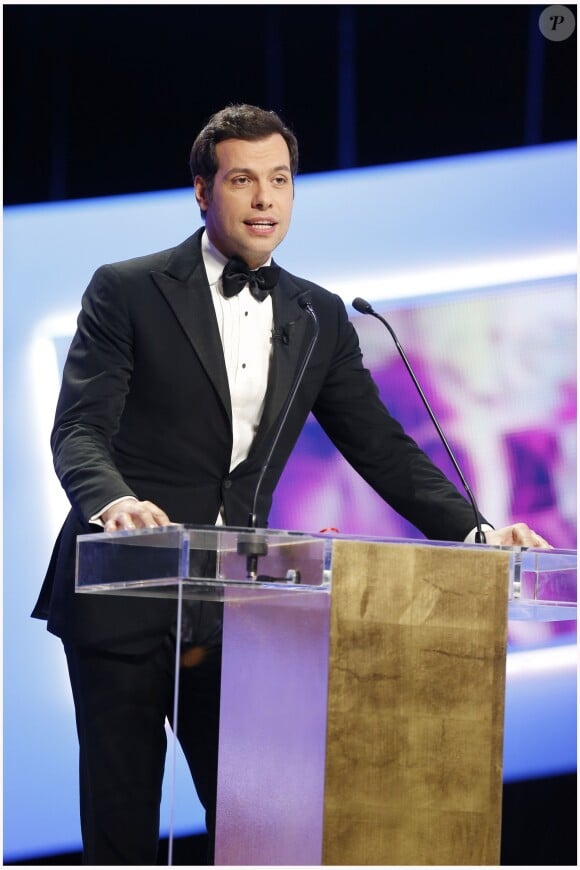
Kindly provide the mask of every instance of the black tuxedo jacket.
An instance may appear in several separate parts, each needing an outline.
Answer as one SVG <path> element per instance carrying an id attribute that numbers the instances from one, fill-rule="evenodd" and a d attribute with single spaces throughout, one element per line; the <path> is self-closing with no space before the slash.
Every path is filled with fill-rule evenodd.
<path id="1" fill-rule="evenodd" d="M 320 324 L 320 336 L 264 480 L 257 506 L 258 525 L 265 527 L 275 485 L 311 409 L 340 452 L 382 497 L 430 538 L 461 541 L 475 524 L 470 505 L 399 426 L 378 398 L 377 388 L 363 364 L 357 337 L 339 297 L 283 270 L 272 294 L 275 332 L 285 331 L 289 341 L 274 341 L 264 414 L 248 458 L 230 473 L 232 414 L 223 352 L 200 248 L 202 229 L 174 249 L 99 268 L 84 295 L 78 324 L 65 367 L 52 438 L 55 468 L 73 507 L 59 535 L 33 616 L 48 619 L 49 630 L 66 639 L 113 648 L 143 649 L 168 628 L 175 613 L 171 602 L 77 595 L 73 591 L 76 534 L 98 530 L 87 521 L 113 499 L 130 495 L 156 503 L 176 522 L 213 524 L 223 503 L 227 525 L 246 525 L 259 473 L 287 396 L 313 333 L 313 322 L 297 301 L 308 290 Z"/>

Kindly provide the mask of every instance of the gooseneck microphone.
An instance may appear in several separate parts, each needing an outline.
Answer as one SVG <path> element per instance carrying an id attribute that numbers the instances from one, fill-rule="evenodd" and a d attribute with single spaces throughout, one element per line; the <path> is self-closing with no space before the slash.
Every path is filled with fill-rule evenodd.
<path id="1" fill-rule="evenodd" d="M 305 355 L 295 378 L 291 389 L 286 398 L 280 420 L 266 457 L 262 465 L 259 477 L 256 486 L 248 521 L 248 528 L 257 529 L 257 502 L 265 475 L 270 466 L 271 460 L 281 435 L 298 390 L 318 339 L 320 328 L 318 319 L 311 303 L 310 294 L 306 292 L 299 296 L 298 303 L 302 309 L 306 311 L 313 321 L 314 325 L 314 332 L 310 341 Z M 263 538 L 254 534 L 240 539 L 237 546 L 237 553 L 247 555 L 247 579 L 256 579 L 257 573 L 258 557 L 267 554 L 267 544 Z"/>
<path id="2" fill-rule="evenodd" d="M 393 339 L 399 353 L 431 419 L 436 430 L 459 477 L 473 509 L 477 531 L 475 537 L 476 543 L 486 543 L 486 538 L 481 526 L 480 516 L 474 496 L 443 432 L 411 366 L 403 349 L 394 331 L 388 322 L 379 314 L 373 308 L 369 302 L 357 296 L 351 304 L 357 312 L 375 317 L 386 327 Z"/>

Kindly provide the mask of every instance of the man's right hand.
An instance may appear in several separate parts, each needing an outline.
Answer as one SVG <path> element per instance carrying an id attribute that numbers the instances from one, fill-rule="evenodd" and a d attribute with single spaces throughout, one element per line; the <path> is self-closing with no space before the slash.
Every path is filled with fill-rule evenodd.
<path id="1" fill-rule="evenodd" d="M 114 504 L 101 514 L 101 519 L 104 524 L 104 530 L 108 532 L 170 525 L 171 521 L 163 510 L 150 501 L 139 501 L 131 498 L 127 498 Z"/>

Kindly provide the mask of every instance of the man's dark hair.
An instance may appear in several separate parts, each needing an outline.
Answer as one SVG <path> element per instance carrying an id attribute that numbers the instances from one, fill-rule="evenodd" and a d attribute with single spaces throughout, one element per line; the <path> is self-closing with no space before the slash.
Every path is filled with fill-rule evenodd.
<path id="1" fill-rule="evenodd" d="M 252 105 L 241 104 L 228 106 L 213 115 L 195 139 L 191 150 L 190 167 L 193 180 L 199 174 L 205 181 L 210 194 L 218 167 L 216 153 L 216 144 L 227 139 L 240 139 L 248 141 L 256 141 L 278 133 L 283 137 L 288 147 L 290 156 L 290 167 L 293 178 L 298 172 L 298 143 L 294 134 L 274 111 L 268 111 Z"/>

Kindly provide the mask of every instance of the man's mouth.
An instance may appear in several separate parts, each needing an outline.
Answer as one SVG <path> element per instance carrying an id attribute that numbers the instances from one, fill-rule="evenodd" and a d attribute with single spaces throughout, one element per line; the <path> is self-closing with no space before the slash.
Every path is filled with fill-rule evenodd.
<path id="1" fill-rule="evenodd" d="M 270 229 L 276 226 L 276 222 L 272 220 L 264 219 L 253 219 L 244 221 L 245 224 L 253 228 L 262 229 Z"/>

